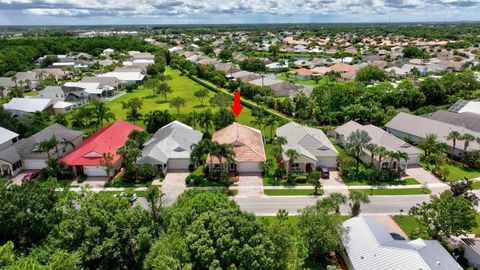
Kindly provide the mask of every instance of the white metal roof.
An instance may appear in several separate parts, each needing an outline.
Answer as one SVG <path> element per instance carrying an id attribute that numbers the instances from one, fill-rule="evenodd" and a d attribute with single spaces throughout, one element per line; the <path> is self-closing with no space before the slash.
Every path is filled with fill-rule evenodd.
<path id="1" fill-rule="evenodd" d="M 52 103 L 51 99 L 35 98 L 12 98 L 9 103 L 3 104 L 4 109 L 11 110 L 20 111 L 33 113 L 37 111 L 43 111 Z"/>
<path id="2" fill-rule="evenodd" d="M 385 227 L 379 223 L 362 216 L 349 219 L 342 224 L 347 230 L 347 236 L 342 240 L 354 269 L 359 270 L 393 269 L 410 270 L 454 270 L 462 268 L 453 258 L 441 245 L 438 241 L 417 239 L 412 241 L 408 240 L 394 240 Z"/>
<path id="3" fill-rule="evenodd" d="M 103 74 L 99 74 L 98 77 L 115 77 L 119 79 L 119 80 L 128 81 L 139 81 L 143 80 L 144 76 L 141 72 L 110 72 Z"/>
<path id="4" fill-rule="evenodd" d="M 0 128 L 0 144 L 2 144 L 6 142 L 10 141 L 15 138 L 19 136 L 20 135 L 16 133 L 5 128 L 1 127 Z"/>
<path id="5" fill-rule="evenodd" d="M 104 90 L 101 85 L 100 83 L 90 82 L 66 82 L 64 85 L 68 87 L 76 87 L 83 88 L 86 93 L 91 94 L 101 94 Z"/>

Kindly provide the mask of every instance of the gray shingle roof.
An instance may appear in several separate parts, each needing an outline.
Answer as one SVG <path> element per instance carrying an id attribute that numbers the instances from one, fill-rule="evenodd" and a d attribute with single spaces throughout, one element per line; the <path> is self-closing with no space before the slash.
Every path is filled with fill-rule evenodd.
<path id="1" fill-rule="evenodd" d="M 35 153 L 34 151 L 37 147 L 40 142 L 51 139 L 54 135 L 60 143 L 64 139 L 68 141 L 73 141 L 77 138 L 83 135 L 83 132 L 70 129 L 57 123 L 56 123 L 27 138 L 21 140 L 14 144 L 15 147 L 22 158 L 47 158 L 47 155 L 44 153 Z"/>
<path id="2" fill-rule="evenodd" d="M 338 155 L 338 152 L 328 138 L 323 132 L 322 130 L 300 125 L 295 122 L 291 122 L 278 128 L 276 131 L 277 136 L 285 137 L 288 143 L 283 146 L 285 152 L 289 149 L 294 149 L 299 153 L 317 162 L 317 157 L 334 157 Z"/>
<path id="3" fill-rule="evenodd" d="M 427 115 L 424 117 L 431 119 L 454 125 L 461 126 L 474 131 L 480 132 L 480 115 L 473 113 L 468 112 L 462 113 L 456 113 L 448 111 L 440 110 L 433 113 Z"/>
<path id="4" fill-rule="evenodd" d="M 386 148 L 391 151 L 400 151 L 409 154 L 420 154 L 423 152 L 419 148 L 415 147 L 404 141 L 387 132 L 380 128 L 373 125 L 361 125 L 354 121 L 350 121 L 334 130 L 336 133 L 342 135 L 345 139 L 353 132 L 357 130 L 363 130 L 367 132 L 371 138 L 370 143 L 385 147 Z"/>
<path id="5" fill-rule="evenodd" d="M 0 151 L 0 160 L 2 160 L 4 161 L 12 164 L 17 162 L 21 160 L 21 158 L 15 146 L 11 146 L 6 149 L 2 151 Z"/>
<path id="6" fill-rule="evenodd" d="M 476 137 L 480 137 L 480 133 L 463 127 L 450 124 L 427 118 L 406 113 L 401 112 L 385 125 L 385 127 L 421 138 L 425 138 L 429 134 L 433 134 L 437 135 L 438 142 L 439 141 L 446 144 L 452 146 L 452 142 L 446 139 L 450 132 L 455 131 L 459 132 L 461 134 L 470 134 Z M 470 143 L 470 149 L 479 149 L 480 146 L 475 140 Z M 460 149 L 463 148 L 463 142 L 461 143 L 457 142 L 456 147 Z"/>
<path id="7" fill-rule="evenodd" d="M 148 163 L 159 162 L 165 164 L 167 163 L 169 159 L 190 158 L 191 148 L 190 150 L 191 145 L 199 142 L 202 138 L 202 132 L 193 129 L 189 126 L 177 121 L 173 121 L 173 122 L 163 127 L 157 131 L 149 141 L 145 143 L 142 155 L 138 162 L 141 163 Z"/>

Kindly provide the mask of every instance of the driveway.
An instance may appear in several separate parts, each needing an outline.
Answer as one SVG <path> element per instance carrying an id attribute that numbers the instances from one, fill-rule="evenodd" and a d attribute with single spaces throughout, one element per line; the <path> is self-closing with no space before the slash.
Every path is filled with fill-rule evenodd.
<path id="1" fill-rule="evenodd" d="M 328 195 L 335 192 L 340 193 L 345 195 L 349 195 L 348 187 L 346 186 L 340 176 L 338 171 L 330 171 L 330 174 L 329 179 L 323 179 L 323 178 L 320 180 L 323 187 L 324 187 L 325 195 Z"/>
<path id="2" fill-rule="evenodd" d="M 263 194 L 263 186 L 262 175 L 259 173 L 243 173 L 239 175 L 238 188 L 238 197 L 261 197 Z"/>
<path id="3" fill-rule="evenodd" d="M 20 185 L 22 184 L 22 180 L 24 176 L 29 172 L 27 171 L 23 171 L 16 175 L 17 176 L 12 177 L 12 180 L 15 184 Z"/>
<path id="4" fill-rule="evenodd" d="M 384 225 L 389 233 L 397 233 L 401 235 L 407 239 L 409 239 L 405 232 L 404 232 L 392 218 L 391 216 L 387 215 L 363 215 L 370 219 L 380 223 Z"/>
<path id="5" fill-rule="evenodd" d="M 186 190 L 185 178 L 190 174 L 187 170 L 169 170 L 166 175 L 162 183 L 162 192 L 166 194 L 165 203 L 171 205 L 175 201 L 178 196 Z"/>
<path id="6" fill-rule="evenodd" d="M 409 176 L 414 178 L 420 182 L 421 184 L 425 184 L 429 186 L 429 187 L 432 191 L 433 194 L 438 194 L 448 189 L 450 187 L 436 177 L 430 172 L 419 166 L 414 167 L 412 166 L 411 168 L 407 168 L 406 172 Z"/>

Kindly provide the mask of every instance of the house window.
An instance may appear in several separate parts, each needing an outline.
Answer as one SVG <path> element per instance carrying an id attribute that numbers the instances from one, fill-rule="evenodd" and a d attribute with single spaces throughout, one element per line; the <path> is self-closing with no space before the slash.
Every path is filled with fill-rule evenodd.
<path id="1" fill-rule="evenodd" d="M 294 171 L 295 170 L 299 170 L 300 168 L 300 164 L 298 163 L 293 163 L 292 167 Z"/>
<path id="2" fill-rule="evenodd" d="M 389 163 L 387 162 L 382 162 L 381 168 L 384 169 L 388 168 Z"/>
<path id="3" fill-rule="evenodd" d="M 219 169 L 221 167 L 220 164 L 214 164 L 214 169 Z"/>
<path id="4" fill-rule="evenodd" d="M 236 166 L 236 164 L 234 163 L 230 163 L 229 165 L 229 169 L 230 171 L 234 171 Z"/>

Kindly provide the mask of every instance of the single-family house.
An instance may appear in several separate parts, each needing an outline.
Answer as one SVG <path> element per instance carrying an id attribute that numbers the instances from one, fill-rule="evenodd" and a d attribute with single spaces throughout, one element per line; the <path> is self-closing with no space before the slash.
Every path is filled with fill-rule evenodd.
<path id="1" fill-rule="evenodd" d="M 121 156 L 118 153 L 118 149 L 124 145 L 132 131 L 143 131 L 142 128 L 120 119 L 102 128 L 95 133 L 78 146 L 72 151 L 60 159 L 59 161 L 72 168 L 73 172 L 78 175 L 97 176 L 108 176 L 106 168 L 102 162 L 104 161 L 104 154 L 112 155 L 112 161 L 111 159 L 113 169 L 110 172 L 111 176 L 115 174 L 121 167 L 123 161 Z"/>
<path id="2" fill-rule="evenodd" d="M 341 238 L 346 252 L 349 269 L 361 270 L 384 269 L 418 270 L 463 269 L 441 244 L 436 240 L 424 240 L 420 238 L 413 240 L 395 240 L 384 225 L 364 216 L 359 216 L 347 220 L 343 223 L 343 227 L 347 230 L 346 236 Z"/>
<path id="3" fill-rule="evenodd" d="M 379 162 L 378 155 L 374 155 L 373 162 L 378 167 L 380 162 L 380 168 L 389 168 L 396 169 L 400 166 L 401 169 L 406 169 L 408 165 L 414 165 L 418 164 L 422 150 L 419 149 L 387 132 L 380 128 L 373 125 L 361 125 L 354 121 L 350 121 L 335 129 L 337 141 L 341 145 L 346 146 L 348 142 L 348 136 L 358 130 L 367 132 L 371 139 L 369 144 L 373 144 L 384 148 L 388 151 L 405 153 L 409 156 L 407 160 L 401 160 L 398 165 L 398 161 L 388 156 L 383 157 Z M 364 162 L 368 163 L 372 162 L 369 149 L 364 149 L 363 153 L 360 157 Z"/>
<path id="4" fill-rule="evenodd" d="M 461 242 L 464 248 L 464 255 L 465 259 L 467 259 L 469 265 L 475 269 L 480 269 L 480 238 L 461 238 Z"/>
<path id="5" fill-rule="evenodd" d="M 106 86 L 111 87 L 117 90 L 127 84 L 126 83 L 126 82 L 119 79 L 115 77 L 102 77 L 90 76 L 86 76 L 85 78 L 84 76 L 80 82 L 85 83 L 98 83 L 104 86 Z"/>
<path id="6" fill-rule="evenodd" d="M 442 122 L 447 123 L 454 125 L 461 126 L 473 131 L 480 132 L 480 115 L 475 113 L 470 112 L 456 113 L 450 111 L 441 110 L 428 114 L 424 116 L 424 117 Z"/>
<path id="7" fill-rule="evenodd" d="M 289 96 L 294 94 L 304 87 L 300 86 L 302 85 L 299 85 L 283 81 L 279 81 L 279 82 L 272 84 L 268 85 L 272 90 L 276 98 L 277 97 L 282 97 Z"/>
<path id="8" fill-rule="evenodd" d="M 0 127 L 0 151 L 1 151 L 7 148 L 17 141 L 18 141 L 19 135 L 19 134 L 2 127 Z"/>
<path id="9" fill-rule="evenodd" d="M 15 115 L 19 115 L 38 112 L 53 112 L 53 107 L 54 101 L 48 98 L 12 98 L 9 102 L 2 105 L 4 109 L 9 111 Z"/>
<path id="10" fill-rule="evenodd" d="M 173 122 L 161 128 L 153 135 L 151 139 L 144 144 L 141 157 L 139 158 L 138 163 L 144 164 L 145 163 L 152 164 L 156 169 L 156 170 L 164 173 L 168 170 L 187 170 L 191 163 L 190 158 L 191 150 L 191 146 L 201 141 L 203 135 L 202 132 L 193 129 L 193 128 L 178 121 L 173 121 Z"/>
<path id="11" fill-rule="evenodd" d="M 99 98 L 108 97 L 113 95 L 115 91 L 115 88 L 111 86 L 104 85 L 98 82 L 67 82 L 63 85 L 67 87 L 79 88 L 84 89 L 84 90 L 88 95 Z"/>
<path id="12" fill-rule="evenodd" d="M 112 77 L 116 78 L 121 81 L 125 81 L 127 85 L 128 84 L 137 84 L 141 83 L 144 80 L 145 76 L 142 72 L 135 71 L 137 72 L 110 72 L 102 74 L 99 74 L 98 77 Z"/>
<path id="13" fill-rule="evenodd" d="M 298 80 L 309 80 L 313 79 L 314 75 L 314 71 L 309 69 L 304 68 L 300 68 L 300 69 L 293 70 L 288 73 L 288 77 L 291 78 Z"/>
<path id="14" fill-rule="evenodd" d="M 338 152 L 322 130 L 301 125 L 295 122 L 291 122 L 280 127 L 276 131 L 276 135 L 285 138 L 287 142 L 286 144 L 282 146 L 284 153 L 290 149 L 295 150 L 299 155 L 299 157 L 293 161 L 292 168 L 288 169 L 298 172 L 310 172 L 315 169 L 323 167 L 330 168 L 334 168 L 337 166 L 336 159 Z M 288 157 L 284 155 L 284 159 L 287 164 L 289 163 Z"/>
<path id="15" fill-rule="evenodd" d="M 357 71 L 357 68 L 349 64 L 341 63 L 337 63 L 331 66 L 330 67 L 331 70 L 336 72 L 345 73 L 343 72 Z"/>
<path id="16" fill-rule="evenodd" d="M 478 115 L 480 115 L 480 101 L 476 100 L 470 100 L 472 101 L 467 100 L 459 99 L 456 103 L 449 108 L 448 111 L 455 113 L 474 113 Z"/>
<path id="17" fill-rule="evenodd" d="M 17 85 L 20 86 L 20 84 L 22 84 L 21 86 L 24 90 L 28 91 L 36 88 L 38 84 L 39 80 L 37 73 L 32 71 L 29 71 L 25 72 L 17 72 L 15 76 L 17 81 Z"/>
<path id="18" fill-rule="evenodd" d="M 240 173 L 247 173 L 260 172 L 262 171 L 261 164 L 265 162 L 266 158 L 262 133 L 258 130 L 235 122 L 230 125 L 214 133 L 212 140 L 221 144 L 228 144 L 232 145 L 235 156 L 235 163 L 228 164 L 229 171 L 236 171 Z M 220 161 L 215 157 L 209 156 L 206 163 L 211 164 L 213 170 L 221 166 Z"/>
<path id="19" fill-rule="evenodd" d="M 265 70 L 268 72 L 280 72 L 284 70 L 288 69 L 288 64 L 286 63 L 281 64 L 278 62 L 274 62 L 265 65 Z"/>
<path id="20" fill-rule="evenodd" d="M 72 103 L 74 108 L 81 107 L 89 103 L 89 95 L 83 88 L 71 86 L 48 86 L 40 92 L 33 98 L 47 99 L 51 99 L 54 103 L 59 102 L 65 102 Z"/>
<path id="21" fill-rule="evenodd" d="M 21 139 L 0 152 L 0 162 L 1 174 L 13 176 L 17 174 L 23 169 L 28 170 L 37 169 L 41 169 L 47 166 L 46 162 L 50 156 L 50 158 L 59 158 L 61 157 L 73 149 L 73 147 L 81 143 L 83 139 L 83 132 L 70 129 L 63 126 L 57 123 L 56 123 L 27 138 Z M 50 150 L 48 154 L 45 152 L 39 152 L 38 147 L 39 143 L 53 138 L 54 136 L 59 143 L 54 148 Z"/>
<path id="22" fill-rule="evenodd" d="M 406 138 L 413 142 L 418 143 L 425 139 L 428 134 L 436 134 L 438 142 L 445 143 L 449 148 L 453 155 L 460 157 L 465 153 L 465 142 L 461 140 L 456 141 L 455 149 L 453 149 L 453 141 L 447 139 L 448 135 L 454 130 L 462 135 L 467 134 L 473 135 L 475 137 L 480 137 L 480 133 L 461 126 L 451 124 L 431 119 L 402 112 L 401 112 L 385 125 L 387 131 L 398 138 Z M 480 144 L 475 141 L 471 141 L 468 146 L 467 150 L 476 150 L 480 149 Z"/>

